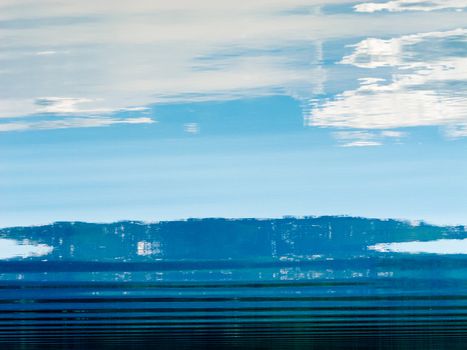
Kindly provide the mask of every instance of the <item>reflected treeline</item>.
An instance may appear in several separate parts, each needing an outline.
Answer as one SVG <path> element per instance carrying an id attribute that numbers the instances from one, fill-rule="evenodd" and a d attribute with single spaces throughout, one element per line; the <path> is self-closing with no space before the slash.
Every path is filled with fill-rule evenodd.
<path id="1" fill-rule="evenodd" d="M 255 219 L 192 219 L 184 221 L 159 222 L 150 224 L 129 221 L 106 224 L 95 224 L 79 222 L 60 222 L 45 226 L 11 228 L 0 230 L 0 238 L 14 239 L 21 242 L 32 242 L 53 247 L 53 251 L 45 256 L 27 258 L 35 260 L 61 261 L 65 260 L 111 262 L 142 262 L 159 261 L 240 260 L 257 261 L 318 260 L 322 258 L 335 258 L 366 256 L 373 253 L 368 250 L 368 246 L 384 242 L 427 241 L 441 239 L 463 239 L 467 235 L 464 227 L 442 227 L 419 223 L 415 224 L 403 221 L 342 217 L 318 217 L 296 218 L 289 218 L 261 220 Z"/>

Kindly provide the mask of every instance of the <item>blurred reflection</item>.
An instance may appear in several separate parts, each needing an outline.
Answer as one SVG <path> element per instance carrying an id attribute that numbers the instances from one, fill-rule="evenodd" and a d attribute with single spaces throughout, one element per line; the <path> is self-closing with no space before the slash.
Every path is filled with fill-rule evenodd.
<path id="1" fill-rule="evenodd" d="M 369 247 L 369 249 L 381 252 L 396 252 L 417 254 L 420 253 L 443 254 L 467 254 L 467 239 L 438 239 L 440 240 L 428 241 L 416 241 L 408 242 L 386 243 L 377 244 Z"/>
<path id="2" fill-rule="evenodd" d="M 414 11 L 431 11 L 449 9 L 455 9 L 460 10 L 466 7 L 466 3 L 465 0 L 388 0 L 390 1 L 374 2 L 365 2 L 355 5 L 354 8 L 357 12 L 368 12 L 387 11 L 391 12 Z"/>
<path id="3" fill-rule="evenodd" d="M 325 127 L 359 129 L 365 131 L 353 132 L 337 132 L 335 137 L 346 146 L 378 146 L 386 138 L 398 139 L 406 137 L 406 133 L 389 129 L 395 129 L 425 126 L 443 126 L 448 137 L 461 137 L 467 135 L 467 90 L 460 88 L 467 83 L 467 61 L 465 49 L 465 42 L 467 38 L 467 29 L 457 29 L 451 31 L 422 33 L 387 39 L 368 38 L 352 46 L 353 52 L 342 59 L 339 63 L 365 69 L 369 73 L 361 78 L 358 89 L 346 91 L 331 98 L 316 102 L 315 107 L 307 119 L 308 125 Z"/>
<path id="4" fill-rule="evenodd" d="M 91 224 L 79 222 L 64 222 L 45 226 L 12 228 L 0 230 L 4 256 L 34 261 L 42 259 L 38 256 L 47 255 L 47 261 L 108 262 L 166 262 L 171 264 L 160 266 L 164 270 L 189 268 L 192 262 L 195 269 L 213 266 L 219 269 L 226 267 L 242 268 L 244 262 L 254 267 L 292 266 L 296 263 L 311 262 L 317 266 L 323 261 L 333 265 L 342 260 L 348 260 L 347 266 L 353 265 L 352 258 L 364 258 L 383 257 L 388 254 L 374 255 L 378 252 L 400 252 L 417 250 L 421 252 L 435 245 L 439 253 L 448 247 L 455 248 L 459 254 L 465 251 L 465 228 L 434 226 L 418 222 L 413 223 L 391 220 L 382 220 L 346 217 L 323 217 L 291 218 L 265 220 L 247 219 L 230 220 L 226 219 L 196 219 L 148 224 L 139 222 L 122 222 L 110 224 Z M 23 249 L 25 253 L 19 253 L 18 249 Z"/>
<path id="5" fill-rule="evenodd" d="M 302 105 L 307 125 L 336 128 L 385 129 L 433 125 L 446 126 L 449 137 L 465 136 L 465 89 L 459 89 L 460 84 L 465 84 L 465 29 L 456 29 L 465 24 L 465 1 L 397 1 L 355 3 L 347 0 L 320 1 L 312 0 L 241 2 L 189 1 L 143 1 L 136 4 L 127 0 L 112 5 L 106 0 L 98 0 L 91 3 L 62 4 L 50 1 L 2 1 L 0 27 L 5 38 L 0 45 L 0 132 L 154 123 L 156 119 L 149 108 L 153 104 L 187 103 L 282 95 L 293 97 Z M 366 131 L 350 140 L 337 134 L 338 141 L 347 146 L 375 146 L 396 136 Z M 348 73 L 342 74 L 333 56 L 358 40 L 353 53 L 344 57 L 340 63 L 354 66 Z M 182 126 L 187 133 L 196 133 L 200 130 L 194 123 Z M 378 70 L 365 75 L 358 68 Z M 355 89 L 354 75 L 360 80 L 360 87 Z M 433 20 L 431 12 L 436 12 L 437 20 Z M 265 127 L 269 120 L 263 116 Z"/>
<path id="6" fill-rule="evenodd" d="M 42 256 L 47 255 L 52 252 L 53 248 L 45 244 L 37 244 L 27 239 L 23 239 L 22 241 L 18 241 L 13 239 L 0 238 L 0 260 L 6 259 L 17 258 L 21 258 L 38 257 Z"/>

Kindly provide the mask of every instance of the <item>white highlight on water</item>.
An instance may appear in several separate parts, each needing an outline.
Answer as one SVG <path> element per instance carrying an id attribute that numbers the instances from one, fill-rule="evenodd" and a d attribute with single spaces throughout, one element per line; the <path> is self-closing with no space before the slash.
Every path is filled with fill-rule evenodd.
<path id="1" fill-rule="evenodd" d="M 391 243 L 381 243 L 370 246 L 368 246 L 368 249 L 380 252 L 391 252 L 404 253 L 417 254 L 421 253 L 442 254 L 467 254 L 467 239 L 438 239 L 440 240 L 426 241 L 395 242 Z"/>
<path id="2" fill-rule="evenodd" d="M 45 244 L 36 244 L 28 240 L 19 241 L 12 239 L 8 239 L 0 238 L 0 260 L 15 258 L 23 258 L 43 256 L 48 254 L 53 251 L 53 247 L 49 246 Z"/>

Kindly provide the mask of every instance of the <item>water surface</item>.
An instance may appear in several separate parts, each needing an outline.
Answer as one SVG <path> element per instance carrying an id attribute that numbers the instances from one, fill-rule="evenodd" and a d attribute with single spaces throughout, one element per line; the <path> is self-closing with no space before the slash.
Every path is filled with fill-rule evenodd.
<path id="1" fill-rule="evenodd" d="M 2 227 L 68 221 L 112 222 L 122 220 L 171 220 L 190 217 L 280 217 L 284 215 L 347 215 L 389 218 L 423 219 L 437 224 L 465 224 L 467 163 L 466 26 L 466 0 L 421 1 L 292 0 L 244 1 L 118 1 L 99 0 L 70 3 L 53 1 L 3 0 L 0 5 L 0 223 Z"/>
<path id="2" fill-rule="evenodd" d="M 0 260 L 0 341 L 6 345 L 61 346 L 102 347 L 158 344 L 162 348 L 185 347 L 252 347 L 344 348 L 355 346 L 359 348 L 440 348 L 462 348 L 466 334 L 467 284 L 466 227 L 442 227 L 419 223 L 344 217 L 310 217 L 266 220 L 248 219 L 241 220 L 209 219 L 153 223 L 123 222 L 108 224 L 90 224 L 79 222 L 64 222 L 46 226 L 13 228 L 0 230 L 1 242 L 17 241 L 17 248 L 1 249 L 11 255 Z M 437 252 L 432 251 L 431 242 L 438 242 Z M 30 251 L 29 256 L 18 248 L 27 246 Z M 449 247 L 449 241 L 457 246 L 457 251 Z"/>

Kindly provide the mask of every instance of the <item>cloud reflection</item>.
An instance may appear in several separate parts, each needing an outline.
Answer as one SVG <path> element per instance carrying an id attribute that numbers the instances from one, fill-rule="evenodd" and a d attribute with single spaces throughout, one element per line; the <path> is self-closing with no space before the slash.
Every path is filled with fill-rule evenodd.
<path id="1" fill-rule="evenodd" d="M 395 29 L 394 18 L 379 19 L 376 27 L 373 17 L 349 13 L 348 0 L 274 0 L 223 2 L 204 0 L 195 2 L 184 0 L 168 1 L 121 1 L 117 3 L 106 0 L 65 3 L 52 1 L 4 0 L 0 5 L 1 42 L 0 47 L 0 117 L 3 131 L 89 126 L 125 122 L 112 115 L 128 107 L 138 108 L 156 103 L 180 103 L 257 97 L 273 95 L 287 95 L 304 102 L 325 92 L 325 83 L 333 77 L 324 61 L 324 43 L 329 40 L 366 36 L 370 33 L 399 33 L 420 31 L 428 27 L 426 17 L 412 17 L 410 21 L 400 19 Z M 359 106 L 361 94 L 372 93 L 378 100 L 384 86 L 371 81 L 348 97 L 349 104 Z M 390 85 L 386 89 L 405 105 L 409 103 L 403 99 L 438 99 L 428 91 L 413 91 L 413 95 L 397 95 L 398 89 Z M 326 110 L 333 113 L 340 111 L 341 107 L 330 104 L 315 119 L 316 125 L 323 126 L 337 124 L 325 120 Z M 378 46 L 405 46 L 404 42 L 385 43 L 376 39 L 368 43 L 374 48 Z M 437 14 L 438 21 L 429 21 L 429 28 L 446 27 L 442 14 Z M 457 14 L 449 16 L 450 24 L 465 23 L 465 15 Z M 41 119 L 43 114 L 54 114 L 58 119 L 55 124 Z M 32 116 L 39 120 L 24 122 L 11 121 L 7 119 Z M 100 118 L 82 123 L 75 118 L 91 117 Z M 348 10 L 333 12 L 327 8 L 342 6 Z M 151 122 L 150 117 L 136 119 L 135 123 Z M 397 48 L 388 53 L 393 59 L 397 59 Z M 364 117 L 363 125 L 372 124 Z M 388 118 L 387 112 L 377 119 Z M 459 57 L 459 65 L 466 63 Z M 411 125 L 421 125 L 416 120 Z M 443 66 L 437 66 L 444 74 Z M 392 65 L 398 62 L 386 61 Z"/>
<path id="2" fill-rule="evenodd" d="M 115 114 L 125 109 L 160 103 L 180 103 L 282 95 L 290 96 L 304 103 L 326 93 L 326 83 L 337 80 L 326 57 L 326 44 L 335 40 L 347 41 L 371 35 L 403 35 L 389 40 L 373 38 L 365 39 L 355 46 L 354 53 L 344 58 L 341 63 L 365 69 L 390 67 L 397 70 L 394 78 L 365 76 L 359 89 L 345 92 L 333 99 L 321 101 L 308 120 L 308 125 L 352 128 L 379 129 L 427 125 L 461 125 L 464 121 L 465 95 L 448 86 L 450 81 L 465 81 L 465 59 L 462 52 L 446 52 L 445 57 L 424 57 L 413 61 L 405 54 L 422 50 L 417 44 L 434 40 L 451 40 L 454 36 L 465 42 L 465 30 L 445 31 L 447 22 L 455 28 L 466 22 L 460 13 L 437 14 L 437 21 L 432 21 L 426 11 L 459 7 L 466 1 L 397 1 L 357 4 L 354 11 L 377 12 L 383 9 L 399 13 L 373 18 L 378 15 L 363 16 L 350 11 L 354 2 L 347 0 L 274 0 L 223 2 L 208 0 L 196 1 L 120 1 L 116 4 L 107 0 L 87 2 L 65 3 L 52 1 L 4 0 L 0 5 L 0 115 L 1 131 L 87 126 L 102 126 L 126 122 L 130 119 L 115 119 Z M 58 119 L 53 123 L 41 119 L 43 114 L 54 114 Z M 7 120 L 32 116 L 39 120 L 24 122 Z M 151 122 L 153 118 L 135 116 L 135 123 Z M 399 9 L 419 10 L 409 17 Z M 398 107 L 391 111 L 387 108 L 389 100 Z M 456 130 L 453 135 L 464 134 Z"/>
<path id="3" fill-rule="evenodd" d="M 103 127 L 118 124 L 150 124 L 155 122 L 153 119 L 145 117 L 131 118 L 96 117 L 95 117 L 85 117 L 81 118 L 68 118 L 56 120 L 51 120 L 37 121 L 15 122 L 0 124 L 0 132 L 13 131 L 42 130 L 44 130 L 74 128 L 85 127 Z"/>
<path id="4" fill-rule="evenodd" d="M 33 243 L 29 240 L 19 241 L 12 239 L 8 239 L 0 238 L 0 260 L 15 258 L 19 258 L 38 257 L 50 254 L 54 248 L 45 244 L 37 244 Z"/>
<path id="5" fill-rule="evenodd" d="M 462 9 L 467 7 L 467 4 L 465 0 L 431 0 L 427 1 L 421 0 L 391 0 L 393 1 L 379 2 L 367 2 L 355 5 L 354 8 L 357 12 L 368 12 L 370 13 L 380 11 L 398 12 L 407 11 L 431 11 L 449 9 Z"/>
<path id="6" fill-rule="evenodd" d="M 405 253 L 418 254 L 422 253 L 439 254 L 467 254 L 467 239 L 438 239 L 440 240 L 426 241 L 415 241 L 405 242 L 385 243 L 381 243 L 367 247 L 368 249 L 380 252 L 390 252 Z"/>
<path id="7" fill-rule="evenodd" d="M 454 137 L 464 136 L 465 125 L 467 125 L 467 94 L 465 89 L 458 88 L 467 81 L 467 60 L 464 47 L 467 40 L 467 29 L 457 29 L 449 31 L 412 34 L 390 39 L 368 38 L 353 46 L 353 52 L 342 59 L 340 63 L 367 70 L 369 75 L 360 80 L 360 85 L 357 89 L 346 91 L 332 98 L 318 102 L 306 121 L 311 126 L 373 130 L 403 128 L 423 126 L 445 126 L 447 135 Z M 390 74 L 384 75 L 384 70 L 390 69 Z"/>
<path id="8" fill-rule="evenodd" d="M 326 21 L 318 14 L 322 1 L 294 0 L 285 2 L 280 0 L 230 3 L 205 0 L 196 2 L 179 0 L 168 3 L 164 1 L 121 1 L 117 4 L 104 0 L 82 3 L 64 4 L 53 2 L 7 1 L 0 3 L 0 26 L 4 38 L 16 38 L 0 43 L 0 62 L 5 71 L 0 82 L 0 118 L 8 119 L 29 116 L 40 118 L 41 113 L 54 114 L 65 122 L 56 123 L 76 128 L 80 123 L 64 121 L 71 117 L 97 118 L 96 124 L 102 126 L 101 119 L 130 106 L 145 106 L 150 104 L 224 100 L 248 96 L 253 97 L 285 93 L 299 96 L 304 91 L 319 91 L 324 80 L 324 70 L 316 64 L 321 58 L 321 41 L 312 39 L 310 29 L 322 27 Z M 2 131 L 25 129 L 25 124 L 9 121 L 0 122 L 9 124 Z M 28 122 L 27 128 L 49 128 L 50 123 Z M 286 11 L 303 6 L 308 8 L 307 13 L 291 15 Z M 295 53 L 286 52 L 293 46 Z M 307 50 L 295 50 L 304 46 Z"/>

